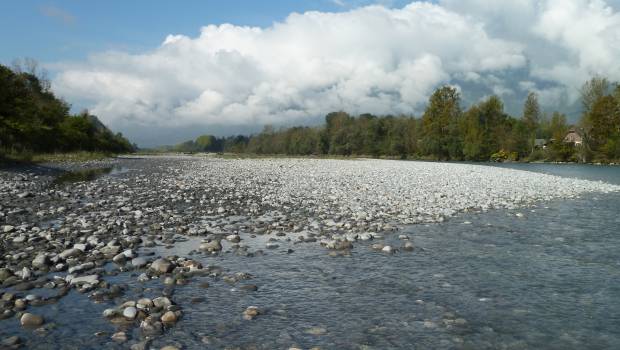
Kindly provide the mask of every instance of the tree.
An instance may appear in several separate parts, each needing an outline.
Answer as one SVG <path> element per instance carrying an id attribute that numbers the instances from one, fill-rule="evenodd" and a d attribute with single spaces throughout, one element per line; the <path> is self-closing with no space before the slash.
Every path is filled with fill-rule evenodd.
<path id="1" fill-rule="evenodd" d="M 459 159 L 462 153 L 461 149 L 462 147 L 459 132 L 459 124 L 462 113 L 460 106 L 460 95 L 456 88 L 449 86 L 443 86 L 435 91 L 431 96 L 428 105 L 422 118 L 422 127 L 423 131 L 422 148 L 423 154 L 445 160 L 450 159 Z"/>
<path id="2" fill-rule="evenodd" d="M 220 146 L 217 138 L 212 135 L 202 135 L 197 138 L 194 142 L 198 151 L 203 152 L 216 152 L 220 150 Z"/>
<path id="3" fill-rule="evenodd" d="M 607 79 L 599 76 L 595 76 L 585 83 L 580 90 L 581 100 L 583 109 L 582 126 L 587 132 L 592 128 L 592 123 L 589 117 L 594 106 L 597 101 L 609 93 L 610 85 Z"/>
<path id="4" fill-rule="evenodd" d="M 483 153 L 484 135 L 480 118 L 480 109 L 476 106 L 472 106 L 465 114 L 462 129 L 464 134 L 463 147 L 463 152 L 466 160 L 480 160 L 484 158 Z"/>
<path id="5" fill-rule="evenodd" d="M 20 152 L 25 151 L 46 152 L 84 150 L 91 150 L 115 152 L 123 152 L 132 151 L 133 147 L 122 135 L 114 134 L 94 116 L 86 111 L 76 116 L 70 115 L 70 106 L 64 101 L 56 97 L 49 89 L 45 80 L 41 78 L 37 63 L 33 60 L 23 60 L 16 64 L 17 68 L 13 70 L 0 64 L 0 152 Z"/>
<path id="6" fill-rule="evenodd" d="M 620 133 L 620 113 L 617 102 L 613 96 L 609 95 L 602 97 L 595 101 L 588 116 L 590 127 L 590 133 L 592 145 L 594 149 L 606 143 L 607 139 L 608 139 L 616 134 Z"/>
<path id="7" fill-rule="evenodd" d="M 541 113 L 539 104 L 538 99 L 538 95 L 534 92 L 529 92 L 526 99 L 524 103 L 523 112 L 523 120 L 528 130 L 535 138 L 536 132 L 539 126 Z"/>
<path id="8" fill-rule="evenodd" d="M 510 143 L 509 138 L 512 128 L 512 126 L 507 115 L 503 111 L 503 103 L 499 97 L 495 96 L 490 96 L 489 98 L 472 107 L 467 111 L 463 128 L 464 138 L 464 152 L 467 160 L 488 160 L 492 154 L 502 150 L 506 152 L 510 150 Z"/>
<path id="9" fill-rule="evenodd" d="M 352 130 L 350 129 L 352 119 L 346 112 L 337 112 L 333 113 L 329 113 L 326 117 L 326 133 L 329 146 L 328 154 L 350 155 L 352 152 L 352 146 L 351 142 L 352 138 L 350 136 Z"/>

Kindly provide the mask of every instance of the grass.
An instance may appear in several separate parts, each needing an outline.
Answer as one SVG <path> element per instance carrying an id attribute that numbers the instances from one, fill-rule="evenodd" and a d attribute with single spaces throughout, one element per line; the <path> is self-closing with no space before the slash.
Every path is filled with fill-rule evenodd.
<path id="1" fill-rule="evenodd" d="M 213 157 L 224 159 L 264 159 L 283 158 L 306 159 L 329 159 L 352 160 L 362 158 L 372 158 L 358 155 L 345 156 L 343 155 L 296 155 L 274 154 L 266 154 L 244 153 L 218 153 L 213 155 Z M 199 156 L 203 154 L 197 153 L 193 155 Z"/>
<path id="2" fill-rule="evenodd" d="M 15 164 L 29 164 L 36 163 L 59 162 L 79 162 L 93 160 L 99 160 L 109 158 L 114 156 L 114 154 L 102 152 L 91 152 L 83 151 L 63 153 L 35 153 L 28 151 L 18 151 L 0 150 L 0 165 Z"/>
<path id="3" fill-rule="evenodd" d="M 64 153 L 38 154 L 33 155 L 33 161 L 38 163 L 43 162 L 63 162 L 61 161 L 75 162 L 93 160 L 99 160 L 109 158 L 114 156 L 114 154 L 102 152 L 94 152 L 78 151 L 80 152 Z"/>

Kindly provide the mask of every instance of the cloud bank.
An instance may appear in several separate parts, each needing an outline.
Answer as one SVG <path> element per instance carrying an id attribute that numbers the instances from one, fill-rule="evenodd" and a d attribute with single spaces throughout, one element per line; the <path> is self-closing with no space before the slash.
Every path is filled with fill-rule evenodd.
<path id="1" fill-rule="evenodd" d="M 203 26 L 199 36 L 169 35 L 158 48 L 146 53 L 104 52 L 93 55 L 88 62 L 63 65 L 53 82 L 53 90 L 71 101 L 79 101 L 112 127 L 141 135 L 143 140 L 150 130 L 204 128 L 197 133 L 211 130 L 253 130 L 265 124 L 287 125 L 319 120 L 329 111 L 342 110 L 352 113 L 401 114 L 420 113 L 433 89 L 442 84 L 466 86 L 478 92 L 472 99 L 493 93 L 517 100 L 528 90 L 539 91 L 544 103 L 551 106 L 574 103 L 578 96 L 578 87 L 594 73 L 620 80 L 620 15 L 611 4 L 600 0 L 522 0 L 507 2 L 484 0 L 442 0 L 437 4 L 416 1 L 402 8 L 391 9 L 376 5 L 335 13 L 316 12 L 294 13 L 284 20 L 266 28 L 236 26 L 227 24 Z"/>

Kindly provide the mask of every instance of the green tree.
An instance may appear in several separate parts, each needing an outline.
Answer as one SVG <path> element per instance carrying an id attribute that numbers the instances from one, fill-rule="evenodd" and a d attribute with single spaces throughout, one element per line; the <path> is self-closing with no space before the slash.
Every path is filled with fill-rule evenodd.
<path id="1" fill-rule="evenodd" d="M 70 106 L 64 101 L 58 98 L 51 92 L 48 81 L 42 75 L 35 61 L 27 60 L 15 65 L 19 68 L 14 71 L 0 64 L 0 151 L 25 151 L 46 152 L 84 150 L 117 151 L 125 152 L 133 150 L 133 146 L 119 134 L 115 135 L 95 117 L 85 112 L 75 116 L 69 114 Z"/>
<path id="2" fill-rule="evenodd" d="M 583 85 L 580 91 L 581 99 L 583 110 L 581 125 L 586 132 L 590 132 L 593 126 L 590 118 L 592 110 L 597 101 L 609 93 L 610 85 L 609 81 L 605 77 L 595 76 L 585 83 Z"/>
<path id="3" fill-rule="evenodd" d="M 460 105 L 460 94 L 454 87 L 448 86 L 443 86 L 435 91 L 431 96 L 427 107 L 422 118 L 423 137 L 421 142 L 423 155 L 445 160 L 450 159 L 459 159 L 462 153 L 461 149 L 462 147 L 459 132 L 459 124 L 462 113 Z"/>
<path id="4" fill-rule="evenodd" d="M 534 136 L 539 126 L 541 113 L 539 104 L 538 99 L 538 95 L 534 92 L 529 92 L 527 97 L 524 103 L 523 112 L 523 120 L 528 130 Z"/>
<path id="5" fill-rule="evenodd" d="M 601 97 L 595 101 L 588 115 L 588 119 L 590 124 L 590 137 L 591 147 L 595 150 L 607 143 L 607 140 L 620 133 L 620 109 L 616 100 L 613 96 L 609 95 Z"/>

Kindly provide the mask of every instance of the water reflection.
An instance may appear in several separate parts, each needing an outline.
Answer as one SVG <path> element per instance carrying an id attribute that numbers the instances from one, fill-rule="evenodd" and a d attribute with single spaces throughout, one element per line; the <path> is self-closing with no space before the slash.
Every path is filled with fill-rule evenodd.
<path id="1" fill-rule="evenodd" d="M 128 169 L 124 167 L 107 167 L 103 168 L 84 169 L 73 171 L 66 172 L 59 176 L 53 181 L 53 185 L 61 185 L 69 183 L 84 182 L 92 181 L 102 176 L 107 175 L 116 175 L 124 173 L 128 171 Z"/>

